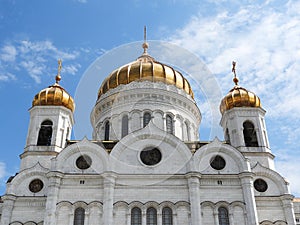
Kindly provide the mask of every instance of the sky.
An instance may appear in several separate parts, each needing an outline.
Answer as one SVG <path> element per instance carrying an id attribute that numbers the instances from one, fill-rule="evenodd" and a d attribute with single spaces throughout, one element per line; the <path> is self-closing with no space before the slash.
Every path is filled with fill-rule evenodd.
<path id="1" fill-rule="evenodd" d="M 219 123 L 220 117 L 216 100 L 210 101 L 212 95 L 223 96 L 233 87 L 231 65 L 233 60 L 237 62 L 236 69 L 240 85 L 254 92 L 260 97 L 263 108 L 267 111 L 265 119 L 272 152 L 275 156 L 275 167 L 290 183 L 290 187 L 293 194 L 300 197 L 300 176 L 298 166 L 300 159 L 300 44 L 300 2 L 284 0 L 265 1 L 245 0 L 154 0 L 150 1 L 134 0 L 121 1 L 73 0 L 30 0 L 2 0 L 0 4 L 0 116 L 1 120 L 0 133 L 1 142 L 0 157 L 0 195 L 4 194 L 6 179 L 18 172 L 20 161 L 19 156 L 24 150 L 29 121 L 29 111 L 34 95 L 44 88 L 52 84 L 57 71 L 57 60 L 62 58 L 63 64 L 61 85 L 77 100 L 83 91 L 80 87 L 90 70 L 91 66 L 107 57 L 112 59 L 110 66 L 117 68 L 123 60 L 134 61 L 143 50 L 137 50 L 137 55 L 128 59 L 116 54 L 126 46 L 140 46 L 143 40 L 143 26 L 147 25 L 147 38 L 150 44 L 149 51 L 151 55 L 151 44 L 165 43 L 179 50 L 185 50 L 209 71 L 215 82 L 214 89 L 207 90 L 203 89 L 203 77 L 189 72 L 194 70 L 188 62 L 179 66 L 186 73 L 194 89 L 197 102 L 203 116 L 200 131 L 200 141 L 212 140 L 216 136 L 222 139 Z M 174 63 L 170 57 L 169 61 L 163 52 L 156 51 L 153 46 L 152 54 L 159 61 Z M 75 118 L 77 130 L 81 120 L 79 115 L 82 101 L 76 102 Z M 91 133 L 72 134 L 73 139 L 91 138 Z M 94 74 L 101 82 L 96 86 L 100 87 L 102 81 L 109 73 Z M 88 101 L 96 102 L 97 89 L 92 97 Z M 87 108 L 88 115 L 92 109 Z"/>

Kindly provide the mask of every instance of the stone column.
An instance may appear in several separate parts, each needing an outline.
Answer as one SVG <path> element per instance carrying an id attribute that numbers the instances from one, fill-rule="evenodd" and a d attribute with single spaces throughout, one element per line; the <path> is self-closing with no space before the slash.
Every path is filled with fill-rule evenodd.
<path id="1" fill-rule="evenodd" d="M 126 217 L 127 215 L 127 223 L 125 224 L 130 225 L 131 225 L 131 213 L 127 213 Z"/>
<path id="2" fill-rule="evenodd" d="M 284 194 L 286 195 L 281 196 L 281 200 L 283 205 L 285 217 L 287 224 L 291 225 L 295 225 L 296 224 L 295 220 L 295 216 L 293 207 L 293 203 L 292 201 L 294 197 L 295 196 L 293 196 L 289 194 Z"/>
<path id="3" fill-rule="evenodd" d="M 12 195 L 4 195 L 3 197 L 2 195 L 3 204 L 1 220 L 1 225 L 5 225 L 10 224 L 11 220 L 12 212 L 16 198 L 16 196 Z"/>
<path id="4" fill-rule="evenodd" d="M 200 175 L 196 173 L 190 173 L 185 177 L 187 177 L 189 190 L 190 209 L 191 217 L 191 225 L 201 225 L 202 223 L 200 199 L 200 188 L 199 190 L 200 184 Z"/>
<path id="5" fill-rule="evenodd" d="M 63 176 L 64 175 L 58 172 L 51 172 L 47 174 L 47 175 L 49 179 L 48 194 L 46 202 L 46 206 L 45 219 L 44 224 L 47 225 L 57 225 L 55 224 L 56 218 L 56 206 L 58 198 L 59 191 L 61 182 L 61 179 Z"/>
<path id="6" fill-rule="evenodd" d="M 219 220 L 218 213 L 216 212 L 213 213 L 214 217 L 214 224 L 217 225 L 219 224 Z"/>
<path id="7" fill-rule="evenodd" d="M 113 209 L 114 193 L 115 181 L 116 177 L 114 174 L 110 173 L 107 173 L 103 175 L 104 181 L 104 189 L 103 208 L 103 224 L 108 225 L 113 225 Z"/>
<path id="8" fill-rule="evenodd" d="M 147 220 L 146 215 L 146 209 L 142 211 L 142 225 L 146 225 Z"/>
<path id="9" fill-rule="evenodd" d="M 162 213 L 158 212 L 157 213 L 157 225 L 162 225 Z"/>
<path id="10" fill-rule="evenodd" d="M 239 175 L 242 187 L 243 195 L 244 198 L 247 215 L 247 224 L 256 225 L 258 225 L 258 219 L 256 205 L 254 194 L 253 185 L 253 174 L 250 172 L 244 172 Z"/>

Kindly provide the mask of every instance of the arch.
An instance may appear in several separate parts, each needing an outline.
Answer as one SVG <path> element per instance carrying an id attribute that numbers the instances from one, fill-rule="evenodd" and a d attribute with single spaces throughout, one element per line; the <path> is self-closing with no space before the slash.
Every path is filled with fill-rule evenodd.
<path id="1" fill-rule="evenodd" d="M 129 118 L 128 120 L 128 115 L 124 115 L 122 118 L 122 123 L 121 132 L 121 136 L 122 138 L 126 136 L 127 134 L 128 136 L 128 122 Z"/>
<path id="2" fill-rule="evenodd" d="M 74 223 L 72 224 L 77 225 L 84 225 L 85 213 L 85 209 L 81 207 L 79 207 L 75 209 L 74 214 Z"/>
<path id="3" fill-rule="evenodd" d="M 167 114 L 166 117 L 166 131 L 171 134 L 174 134 L 174 128 L 173 119 L 171 115 Z"/>
<path id="4" fill-rule="evenodd" d="M 136 207 L 135 207 L 131 209 L 131 225 L 141 225 L 142 223 L 142 213 L 140 208 Z"/>
<path id="5" fill-rule="evenodd" d="M 243 132 L 245 144 L 246 147 L 258 147 L 257 135 L 255 129 L 254 125 L 253 123 L 249 121 L 245 121 L 243 124 Z"/>
<path id="6" fill-rule="evenodd" d="M 157 225 L 157 210 L 153 207 L 151 207 L 147 209 L 146 214 L 146 222 L 147 220 L 146 224 L 149 225 Z"/>
<path id="7" fill-rule="evenodd" d="M 109 121 L 106 121 L 104 126 L 105 126 L 104 136 L 104 140 L 107 141 L 108 141 L 110 137 L 109 138 L 110 134 L 110 125 Z"/>
<path id="8" fill-rule="evenodd" d="M 171 208 L 169 207 L 164 207 L 162 210 L 162 225 L 173 225 L 173 213 Z"/>
<path id="9" fill-rule="evenodd" d="M 230 225 L 229 220 L 228 212 L 227 208 L 226 208 L 222 206 L 218 208 L 218 215 L 219 225 Z"/>
<path id="10" fill-rule="evenodd" d="M 52 135 L 53 129 L 52 130 L 53 122 L 50 120 L 46 120 L 41 123 L 41 124 L 38 136 L 37 145 L 40 146 L 50 146 L 51 144 Z"/>
<path id="11" fill-rule="evenodd" d="M 151 120 L 151 116 L 150 112 L 145 112 L 143 116 L 143 127 L 146 127 L 150 121 Z"/>

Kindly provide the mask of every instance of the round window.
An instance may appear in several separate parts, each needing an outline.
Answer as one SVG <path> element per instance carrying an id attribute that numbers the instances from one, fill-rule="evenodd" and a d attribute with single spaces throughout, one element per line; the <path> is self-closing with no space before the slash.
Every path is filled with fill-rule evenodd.
<path id="1" fill-rule="evenodd" d="M 147 165 L 151 166 L 156 164 L 160 162 L 162 157 L 162 155 L 159 149 L 150 147 L 151 148 L 147 148 L 142 151 L 141 150 L 140 157 L 141 161 L 146 165 Z"/>
<path id="2" fill-rule="evenodd" d="M 212 159 L 211 157 L 210 163 L 211 167 L 216 170 L 220 170 L 224 168 L 226 164 L 225 160 L 219 155 L 214 156 Z"/>
<path id="3" fill-rule="evenodd" d="M 254 188 L 259 192 L 265 192 L 268 188 L 268 186 L 266 182 L 262 179 L 256 179 L 254 182 Z"/>
<path id="4" fill-rule="evenodd" d="M 36 193 L 42 190 L 44 185 L 42 181 L 39 179 L 35 179 L 31 181 L 29 185 L 29 190 L 34 193 Z"/>
<path id="5" fill-rule="evenodd" d="M 78 157 L 76 161 L 76 165 L 79 169 L 83 169 L 81 170 L 87 169 L 91 166 L 92 162 L 91 158 L 90 157 L 86 155 L 81 155 L 83 156 Z"/>

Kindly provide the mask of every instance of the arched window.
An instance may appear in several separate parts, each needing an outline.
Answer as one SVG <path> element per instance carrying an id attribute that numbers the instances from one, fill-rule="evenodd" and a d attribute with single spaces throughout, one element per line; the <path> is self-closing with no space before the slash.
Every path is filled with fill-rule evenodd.
<path id="1" fill-rule="evenodd" d="M 173 225 L 172 214 L 172 209 L 168 207 L 164 207 L 162 211 L 162 225 Z"/>
<path id="2" fill-rule="evenodd" d="M 45 120 L 45 121 L 41 123 L 41 126 L 39 132 L 37 144 L 39 146 L 49 146 L 51 145 L 52 133 L 52 125 L 53 125 L 52 121 L 48 120 Z"/>
<path id="3" fill-rule="evenodd" d="M 141 209 L 137 208 L 139 207 L 134 207 L 131 211 L 131 225 L 140 225 L 142 224 Z"/>
<path id="4" fill-rule="evenodd" d="M 230 137 L 228 127 L 225 132 L 225 139 L 226 143 L 230 144 Z"/>
<path id="5" fill-rule="evenodd" d="M 149 112 L 145 112 L 147 113 L 144 113 L 143 120 L 143 127 L 147 126 L 151 119 L 151 114 Z"/>
<path id="6" fill-rule="evenodd" d="M 254 126 L 250 121 L 247 121 L 243 123 L 243 131 L 244 139 L 246 147 L 257 147 L 258 145 L 258 143 L 256 133 Z"/>
<path id="7" fill-rule="evenodd" d="M 147 223 L 145 224 L 150 225 L 157 225 L 157 212 L 155 208 L 151 207 L 149 208 L 148 208 L 146 213 L 147 219 Z"/>
<path id="8" fill-rule="evenodd" d="M 125 114 L 122 118 L 122 125 L 121 136 L 122 138 L 126 136 L 127 134 L 128 136 L 128 116 L 126 115 Z"/>
<path id="9" fill-rule="evenodd" d="M 173 120 L 171 116 L 169 115 L 167 115 L 166 118 L 166 131 L 171 134 L 173 134 Z"/>
<path id="10" fill-rule="evenodd" d="M 224 207 L 220 207 L 218 210 L 219 225 L 230 225 L 229 221 L 228 212 L 226 208 Z"/>
<path id="11" fill-rule="evenodd" d="M 105 133 L 104 140 L 107 141 L 109 140 L 110 128 L 110 126 L 109 121 L 106 121 L 105 124 Z"/>
<path id="12" fill-rule="evenodd" d="M 186 120 L 183 124 L 183 135 L 184 141 L 189 141 L 190 139 L 190 134 L 189 125 L 187 121 Z"/>
<path id="13" fill-rule="evenodd" d="M 77 225 L 84 225 L 85 214 L 85 210 L 82 208 L 80 207 L 75 209 L 74 218 L 74 223 L 72 224 Z"/>

